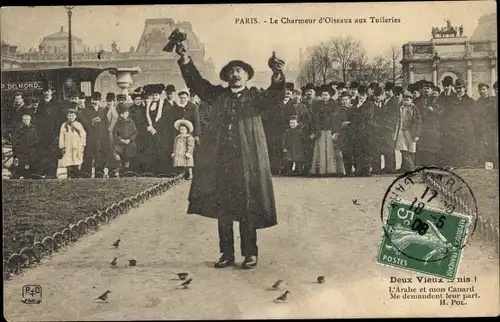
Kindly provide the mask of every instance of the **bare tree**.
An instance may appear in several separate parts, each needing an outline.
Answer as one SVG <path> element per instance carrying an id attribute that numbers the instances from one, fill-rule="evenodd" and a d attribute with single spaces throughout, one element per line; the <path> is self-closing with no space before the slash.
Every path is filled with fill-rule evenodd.
<path id="1" fill-rule="evenodd" d="M 371 65 L 371 74 L 370 81 L 372 81 L 376 82 L 380 84 L 387 81 L 392 78 L 391 77 L 391 63 L 384 57 L 380 55 L 375 57 Z"/>
<path id="2" fill-rule="evenodd" d="M 342 74 L 343 81 L 347 82 L 349 70 L 353 67 L 352 63 L 354 60 L 356 67 L 360 63 L 356 61 L 364 51 L 361 46 L 360 41 L 352 39 L 350 36 L 346 38 L 336 38 L 332 40 L 332 53 L 334 62 L 336 62 Z"/>
<path id="3" fill-rule="evenodd" d="M 316 84 L 320 77 L 319 70 L 320 72 L 317 62 L 314 56 L 311 56 L 306 60 L 300 68 L 299 74 L 297 78 L 297 81 L 302 85 L 306 85 L 304 84 L 309 83 Z"/>
<path id="4" fill-rule="evenodd" d="M 395 45 L 397 44 L 392 44 L 390 49 L 388 53 L 388 58 L 390 62 L 392 81 L 394 84 L 402 78 L 402 71 L 400 62 L 402 54 L 401 50 L 402 52 L 401 46 Z"/>
<path id="5" fill-rule="evenodd" d="M 371 67 L 368 61 L 365 51 L 360 51 L 358 55 L 349 63 L 349 74 L 348 72 L 349 79 L 352 79 L 360 81 L 360 80 L 364 80 L 369 76 L 367 75 L 369 72 Z"/>

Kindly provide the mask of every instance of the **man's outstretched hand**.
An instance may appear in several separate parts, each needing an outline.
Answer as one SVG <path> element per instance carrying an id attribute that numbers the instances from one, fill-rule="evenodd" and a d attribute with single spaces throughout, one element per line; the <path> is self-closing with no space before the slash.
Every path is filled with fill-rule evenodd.
<path id="1" fill-rule="evenodd" d="M 183 64 L 185 64 L 189 62 L 189 58 L 185 45 L 181 43 L 180 43 L 176 45 L 175 51 L 181 58 L 180 57 L 180 62 Z"/>

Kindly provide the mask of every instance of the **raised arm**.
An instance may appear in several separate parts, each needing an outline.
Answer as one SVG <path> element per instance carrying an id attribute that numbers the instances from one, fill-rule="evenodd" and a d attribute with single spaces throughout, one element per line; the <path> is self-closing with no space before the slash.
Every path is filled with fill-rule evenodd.
<path id="1" fill-rule="evenodd" d="M 181 57 L 178 62 L 180 68 L 181 74 L 187 86 L 192 91 L 198 94 L 198 95 L 202 100 L 210 103 L 222 92 L 224 88 L 220 85 L 213 85 L 207 80 L 203 78 L 194 64 L 192 60 L 188 55 L 184 47 L 179 47 L 176 51 Z"/>

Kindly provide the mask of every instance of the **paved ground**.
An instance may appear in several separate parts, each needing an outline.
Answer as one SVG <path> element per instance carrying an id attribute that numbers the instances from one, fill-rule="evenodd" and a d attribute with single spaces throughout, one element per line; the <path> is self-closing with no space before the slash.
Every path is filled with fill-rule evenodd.
<path id="1" fill-rule="evenodd" d="M 375 264 L 381 230 L 378 212 L 382 195 L 393 179 L 388 177 L 374 178 L 354 178 L 331 179 L 275 178 L 275 185 L 279 222 L 278 226 L 259 231 L 260 260 L 258 269 L 248 271 L 232 268 L 219 270 L 211 267 L 218 254 L 216 221 L 186 214 L 189 183 L 185 182 L 124 215 L 92 234 L 86 236 L 63 252 L 43 261 L 40 265 L 5 283 L 4 292 L 4 309 L 6 318 L 11 321 L 32 320 L 226 319 L 253 318 L 304 318 L 388 316 L 435 316 L 498 315 L 499 279 L 498 257 L 476 243 L 466 247 L 459 275 L 477 276 L 476 291 L 480 294 L 481 300 L 470 300 L 468 306 L 444 307 L 434 300 L 418 301 L 388 300 L 389 276 L 403 277 L 415 274 Z M 43 302 L 38 305 L 26 305 L 20 301 L 21 287 L 27 284 L 40 284 L 43 288 Z M 266 290 L 277 279 L 287 280 L 291 295 L 287 304 L 276 304 L 271 301 L 282 292 Z M 178 283 L 169 272 L 187 271 L 194 276 L 193 286 L 186 290 L 174 290 Z M 99 303 L 93 299 L 108 289 L 112 291 L 108 303 Z M 114 256 L 119 256 L 118 269 L 110 268 L 108 264 Z M 118 238 L 123 241 L 117 251 L 108 246 Z M 326 275 L 326 284 L 315 284 L 317 275 Z M 128 267 L 127 263 L 132 257 L 138 261 L 137 267 Z M 357 198 L 362 206 L 354 206 L 351 201 Z"/>

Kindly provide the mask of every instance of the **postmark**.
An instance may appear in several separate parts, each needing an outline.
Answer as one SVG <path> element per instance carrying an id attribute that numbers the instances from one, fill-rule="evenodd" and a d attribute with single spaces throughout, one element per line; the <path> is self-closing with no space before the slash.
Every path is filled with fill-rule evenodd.
<path id="1" fill-rule="evenodd" d="M 463 249 L 474 232 L 477 219 L 477 207 L 474 196 L 470 188 L 464 180 L 454 173 L 438 167 L 423 167 L 397 177 L 387 190 L 384 196 L 381 209 L 381 218 L 383 225 L 383 230 L 377 262 L 381 264 L 405 269 L 453 280 L 457 274 Z"/>

